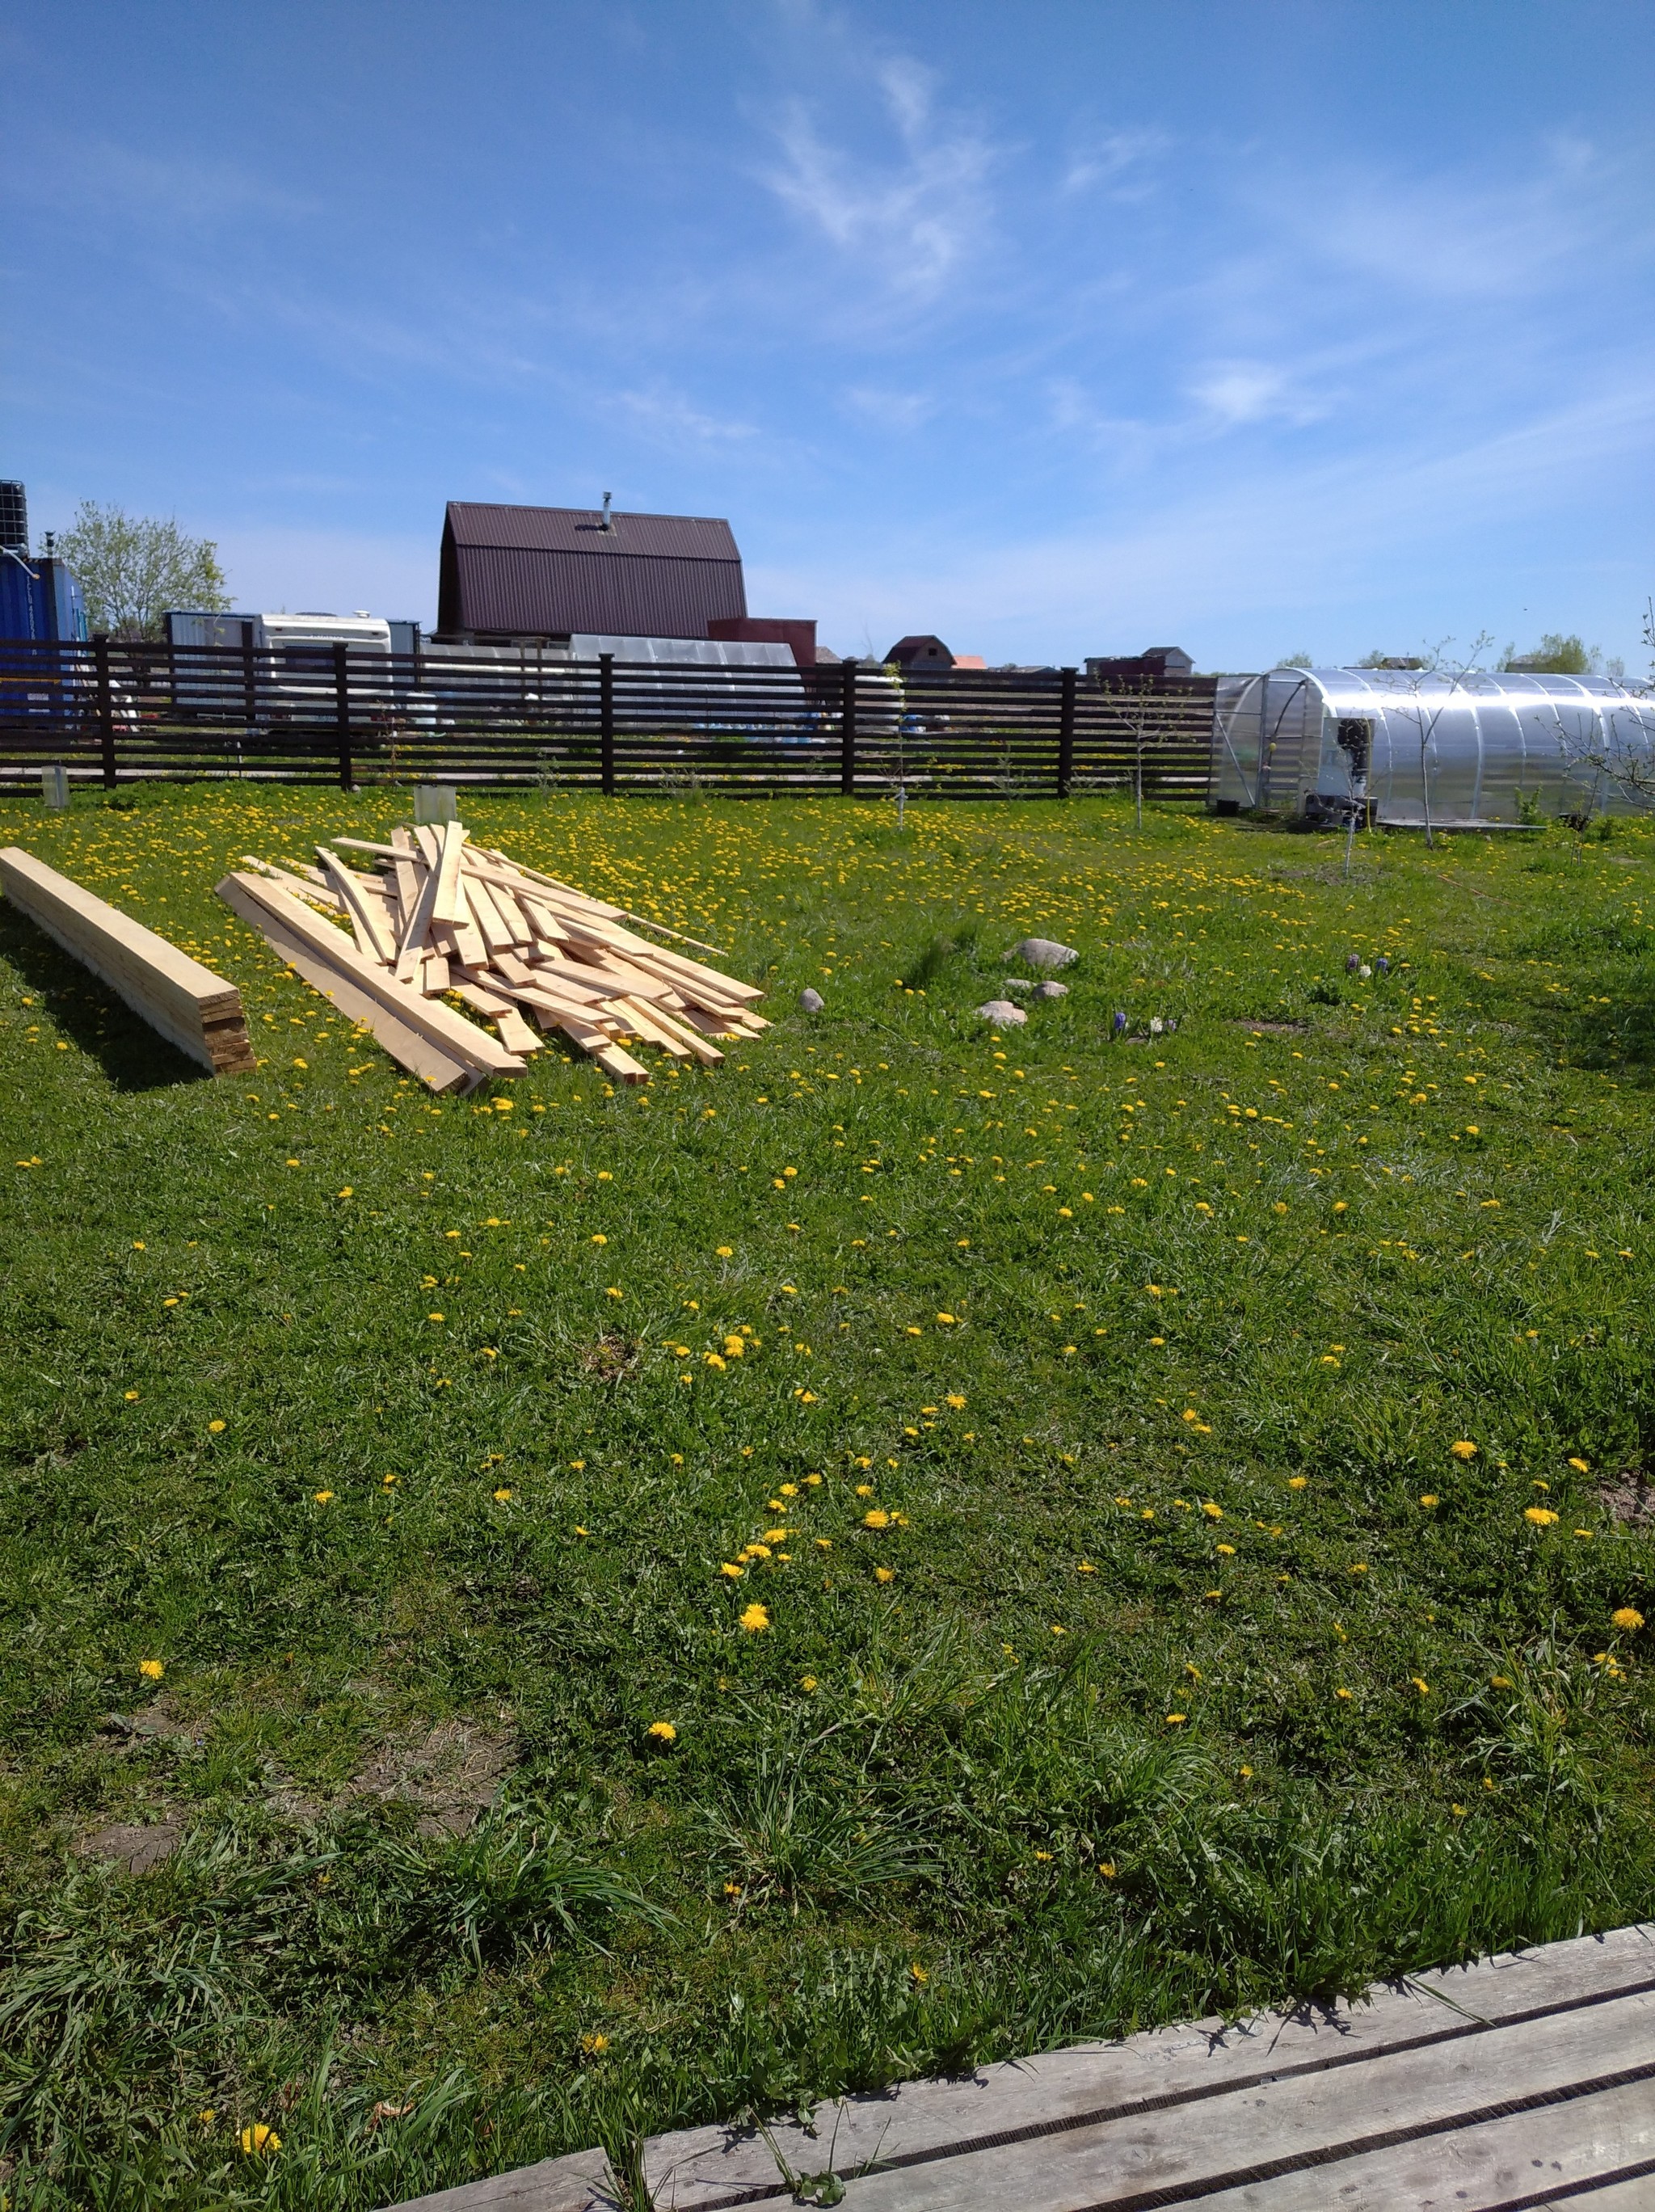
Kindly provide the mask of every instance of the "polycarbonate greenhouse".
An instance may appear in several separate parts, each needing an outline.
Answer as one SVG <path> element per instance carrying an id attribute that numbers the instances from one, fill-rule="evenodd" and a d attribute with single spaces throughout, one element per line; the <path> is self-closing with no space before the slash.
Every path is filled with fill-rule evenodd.
<path id="1" fill-rule="evenodd" d="M 1422 826 L 1428 818 L 1438 827 L 1495 827 L 1543 817 L 1632 811 L 1655 802 L 1655 702 L 1608 678 L 1509 672 L 1452 677 L 1402 669 L 1278 669 L 1264 675 L 1220 678 L 1215 707 L 1209 803 L 1217 811 L 1266 811 L 1313 823 L 1342 823 L 1365 803 L 1379 823 Z"/>

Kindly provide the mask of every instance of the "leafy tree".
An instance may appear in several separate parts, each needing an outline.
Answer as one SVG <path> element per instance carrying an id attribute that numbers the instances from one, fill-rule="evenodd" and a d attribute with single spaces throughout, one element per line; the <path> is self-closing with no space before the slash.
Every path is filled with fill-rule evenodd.
<path id="1" fill-rule="evenodd" d="M 118 506 L 101 507 L 89 500 L 81 504 L 70 527 L 58 535 L 55 550 L 77 576 L 84 591 L 89 629 L 131 638 L 161 635 L 163 615 L 169 608 L 221 612 L 231 606 L 215 541 L 187 536 L 175 520 L 134 517 Z"/>
<path id="2" fill-rule="evenodd" d="M 1601 661 L 1600 647 L 1587 648 L 1579 635 L 1545 633 L 1536 647 L 1520 655 L 1508 644 L 1500 663 L 1501 671 L 1574 675 L 1596 673 Z"/>
<path id="3" fill-rule="evenodd" d="M 1278 659 L 1273 665 L 1279 668 L 1311 668 L 1315 665 L 1312 655 L 1308 652 L 1300 651 Z"/>

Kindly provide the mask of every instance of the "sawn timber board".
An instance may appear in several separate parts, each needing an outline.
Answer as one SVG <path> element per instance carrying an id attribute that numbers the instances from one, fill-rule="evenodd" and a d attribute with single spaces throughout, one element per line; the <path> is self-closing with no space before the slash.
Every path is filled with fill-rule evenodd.
<path id="1" fill-rule="evenodd" d="M 238 988 L 152 931 L 23 850 L 14 846 L 0 851 L 0 885 L 8 899 L 76 960 L 94 973 L 149 1025 L 214 1074 L 252 1072 L 255 1065 Z"/>

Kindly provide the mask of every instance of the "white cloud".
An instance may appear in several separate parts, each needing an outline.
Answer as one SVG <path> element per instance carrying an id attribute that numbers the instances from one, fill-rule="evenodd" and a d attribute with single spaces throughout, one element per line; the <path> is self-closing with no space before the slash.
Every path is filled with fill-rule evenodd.
<path id="1" fill-rule="evenodd" d="M 755 425 L 738 419 L 715 416 L 698 408 L 682 395 L 667 389 L 618 392 L 608 404 L 646 436 L 680 447 L 687 441 L 706 447 L 739 443 L 755 439 L 760 434 Z"/>
<path id="2" fill-rule="evenodd" d="M 1061 194 L 1068 198 L 1106 186 L 1110 198 L 1140 199 L 1153 188 L 1152 180 L 1142 173 L 1172 146 L 1170 137 L 1157 129 L 1140 128 L 1107 132 L 1088 142 L 1084 149 L 1072 156 L 1059 185 Z"/>
<path id="3" fill-rule="evenodd" d="M 1416 626 L 1499 622 L 1498 606 L 1466 602 L 1465 575 L 1482 576 L 1480 549 L 1545 513 L 1577 504 L 1606 473 L 1646 464 L 1655 444 L 1655 376 L 1642 377 L 1459 447 L 1387 447 L 1201 483 L 1180 494 L 1139 495 L 1122 519 L 932 554 L 912 539 L 878 568 L 853 555 L 786 570 L 749 561 L 749 589 L 753 603 L 796 605 L 818 614 L 824 643 L 930 628 L 960 651 L 985 651 L 991 659 L 1138 647 L 1171 635 L 1197 650 L 1203 635 L 1268 629 L 1267 652 L 1318 617 L 1367 621 L 1375 601 L 1397 598 L 1399 572 L 1420 602 Z"/>
<path id="4" fill-rule="evenodd" d="M 1196 378 L 1188 386 L 1192 398 L 1221 428 L 1275 420 L 1299 425 L 1316 420 L 1327 412 L 1326 404 L 1311 400 L 1297 391 L 1287 373 L 1262 362 L 1236 361 L 1215 365 Z"/>
<path id="5" fill-rule="evenodd" d="M 894 58 L 880 64 L 874 76 L 899 143 L 899 157 L 881 164 L 863 151 L 825 140 L 804 102 L 791 102 L 778 131 L 784 161 L 763 172 L 763 181 L 788 208 L 841 252 L 886 282 L 898 281 L 915 295 L 931 295 L 978 259 L 990 221 L 987 181 L 996 155 L 985 139 L 969 129 L 937 124 L 932 75 L 910 61 Z"/>
<path id="6" fill-rule="evenodd" d="M 937 413 L 937 401 L 928 393 L 879 388 L 869 386 L 849 386 L 841 396 L 842 407 L 882 430 L 904 434 L 918 429 Z"/>
<path id="7" fill-rule="evenodd" d="M 312 216 L 323 211 L 320 201 L 276 183 L 252 167 L 221 161 L 136 151 L 114 139 L 48 139 L 40 158 L 17 169 L 9 187 L 19 198 L 45 203 L 59 212 L 66 205 L 78 206 L 105 223 L 201 234 L 258 218 Z"/>

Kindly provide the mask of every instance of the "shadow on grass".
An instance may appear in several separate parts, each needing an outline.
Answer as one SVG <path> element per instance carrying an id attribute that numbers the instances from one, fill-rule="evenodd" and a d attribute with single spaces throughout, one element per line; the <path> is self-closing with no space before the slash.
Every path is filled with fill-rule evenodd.
<path id="1" fill-rule="evenodd" d="M 188 1082 L 212 1080 L 209 1072 L 155 1031 L 100 980 L 11 907 L 0 904 L 0 959 L 14 969 L 27 991 L 36 995 L 53 1022 L 82 1051 L 99 1062 L 114 1089 L 130 1093 L 172 1087 Z"/>

